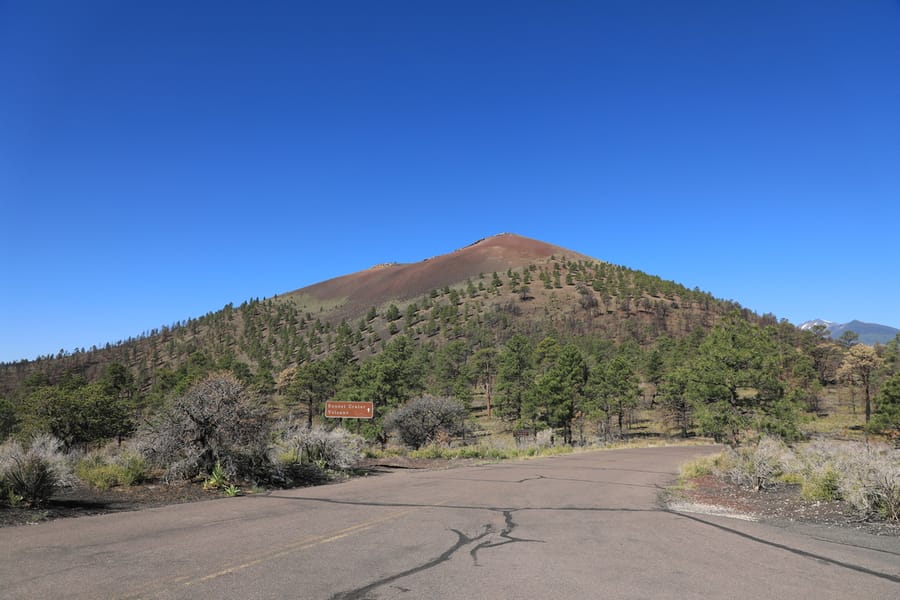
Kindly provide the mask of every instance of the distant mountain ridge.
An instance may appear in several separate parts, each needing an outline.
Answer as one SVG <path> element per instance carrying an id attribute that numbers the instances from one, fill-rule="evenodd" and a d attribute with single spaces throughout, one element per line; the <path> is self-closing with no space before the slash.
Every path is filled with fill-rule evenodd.
<path id="1" fill-rule="evenodd" d="M 798 327 L 803 330 L 809 330 L 818 325 L 824 325 L 828 331 L 832 339 L 839 339 L 846 331 L 851 331 L 859 334 L 859 342 L 870 345 L 878 343 L 884 344 L 894 339 L 900 333 L 900 329 L 884 325 L 864 322 L 856 320 L 843 324 L 821 319 L 815 319 L 803 323 Z"/>

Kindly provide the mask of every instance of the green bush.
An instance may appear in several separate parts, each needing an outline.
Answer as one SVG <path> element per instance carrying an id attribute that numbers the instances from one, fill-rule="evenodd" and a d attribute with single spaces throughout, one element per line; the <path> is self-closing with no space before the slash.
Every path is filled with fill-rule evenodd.
<path id="1" fill-rule="evenodd" d="M 801 482 L 801 496 L 807 500 L 818 500 L 831 501 L 840 499 L 839 485 L 840 481 L 840 476 L 833 468 L 829 467 L 808 474 Z"/>
<path id="2" fill-rule="evenodd" d="M 121 472 L 121 468 L 117 465 L 109 464 L 103 464 L 84 466 L 80 463 L 76 467 L 76 474 L 82 481 L 99 490 L 107 490 L 119 484 L 119 476 Z"/>
<path id="3" fill-rule="evenodd" d="M 75 473 L 78 478 L 89 485 L 99 490 L 107 490 L 116 486 L 131 486 L 142 482 L 146 477 L 148 467 L 144 458 L 137 454 L 127 453 L 111 458 L 97 451 L 86 456 L 78 462 L 75 468 Z"/>
<path id="4" fill-rule="evenodd" d="M 122 468 L 120 483 L 121 485 L 130 486 L 139 484 L 146 480 L 149 472 L 149 466 L 143 456 L 133 453 L 127 453 L 118 457 L 117 462 Z"/>

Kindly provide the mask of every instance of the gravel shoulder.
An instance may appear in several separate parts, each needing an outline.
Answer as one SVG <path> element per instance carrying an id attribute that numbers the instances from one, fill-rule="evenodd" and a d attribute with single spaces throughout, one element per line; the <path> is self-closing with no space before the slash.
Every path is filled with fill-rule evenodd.
<path id="1" fill-rule="evenodd" d="M 691 479 L 687 484 L 668 490 L 666 494 L 666 504 L 672 510 L 700 514 L 708 514 L 746 520 L 765 522 L 782 527 L 801 528 L 805 526 L 813 526 L 837 529 L 853 530 L 881 536 L 900 536 L 900 523 L 864 519 L 844 503 L 836 501 L 807 501 L 800 496 L 800 485 L 779 483 L 772 488 L 757 492 L 719 479 L 711 475 Z"/>

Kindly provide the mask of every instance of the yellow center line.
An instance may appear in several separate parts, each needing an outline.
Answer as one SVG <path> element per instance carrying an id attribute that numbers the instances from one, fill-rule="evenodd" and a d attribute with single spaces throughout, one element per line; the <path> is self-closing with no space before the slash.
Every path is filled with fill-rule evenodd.
<path id="1" fill-rule="evenodd" d="M 183 582 L 183 586 L 190 586 L 197 583 L 202 583 L 222 576 L 231 574 L 267 561 L 282 557 L 289 554 L 332 542 L 366 530 L 382 523 L 397 519 L 428 507 L 414 507 L 350 526 L 332 533 L 309 537 L 266 553 L 252 560 Z"/>
<path id="2" fill-rule="evenodd" d="M 144 598 L 151 594 L 161 592 L 169 586 L 188 586 L 213 580 L 224 575 L 232 574 L 259 564 L 320 545 L 326 544 L 372 528 L 380 524 L 394 520 L 424 509 L 439 507 L 447 502 L 447 500 L 430 505 L 411 507 L 380 517 L 364 521 L 333 532 L 307 537 L 262 554 L 252 560 L 225 568 L 221 570 L 201 576 L 182 575 L 169 579 L 167 583 L 149 584 L 118 598 L 122 600 Z"/>

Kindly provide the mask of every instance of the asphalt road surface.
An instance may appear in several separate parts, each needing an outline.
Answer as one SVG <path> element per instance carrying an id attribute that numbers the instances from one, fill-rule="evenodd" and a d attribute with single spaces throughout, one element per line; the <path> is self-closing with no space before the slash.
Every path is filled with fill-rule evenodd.
<path id="1" fill-rule="evenodd" d="M 436 471 L 410 471 L 365 477 L 341 484 L 175 506 L 0 529 L 0 597 L 18 599 L 193 598 L 367 599 L 741 598 L 900 599 L 900 538 L 875 536 L 839 529 L 780 527 L 722 517 L 670 512 L 659 504 L 660 489 L 673 481 L 679 464 L 711 449 L 683 447 L 608 451 Z"/>

